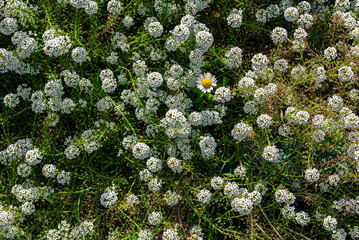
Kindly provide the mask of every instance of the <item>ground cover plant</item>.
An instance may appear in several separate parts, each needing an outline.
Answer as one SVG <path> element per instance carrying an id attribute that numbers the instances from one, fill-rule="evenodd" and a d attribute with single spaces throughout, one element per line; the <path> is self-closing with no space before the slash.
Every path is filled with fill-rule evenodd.
<path id="1" fill-rule="evenodd" d="M 262 0 L 191 0 L 185 1 L 163 0 L 150 1 L 144 0 L 0 0 L 0 239 L 109 239 L 192 239 L 359 239 L 359 233 L 359 116 L 359 60 L 359 0 L 278 1 Z"/>

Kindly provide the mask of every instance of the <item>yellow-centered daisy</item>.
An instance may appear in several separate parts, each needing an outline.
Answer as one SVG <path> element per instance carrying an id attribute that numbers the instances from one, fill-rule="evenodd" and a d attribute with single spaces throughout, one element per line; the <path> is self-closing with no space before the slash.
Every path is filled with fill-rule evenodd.
<path id="1" fill-rule="evenodd" d="M 213 86 L 217 86 L 217 82 L 216 77 L 209 73 L 204 73 L 206 74 L 201 74 L 198 79 L 197 86 L 201 91 L 205 93 L 208 92 L 208 93 L 212 91 L 213 90 Z"/>

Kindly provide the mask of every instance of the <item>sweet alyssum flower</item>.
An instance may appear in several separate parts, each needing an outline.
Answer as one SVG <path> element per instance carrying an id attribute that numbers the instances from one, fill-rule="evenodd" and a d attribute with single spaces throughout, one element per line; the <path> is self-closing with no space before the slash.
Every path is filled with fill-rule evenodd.
<path id="1" fill-rule="evenodd" d="M 212 91 L 213 90 L 213 86 L 217 86 L 217 82 L 216 77 L 209 73 L 204 73 L 206 74 L 201 74 L 198 79 L 197 86 L 201 91 L 205 93 L 208 92 L 208 93 Z"/>

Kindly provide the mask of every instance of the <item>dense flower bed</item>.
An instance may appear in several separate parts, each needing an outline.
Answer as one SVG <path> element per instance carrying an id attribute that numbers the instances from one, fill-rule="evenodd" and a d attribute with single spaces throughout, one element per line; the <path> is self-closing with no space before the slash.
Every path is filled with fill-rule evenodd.
<path id="1" fill-rule="evenodd" d="M 258 0 L 228 1 L 194 0 L 185 1 L 53 0 L 33 1 L 0 0 L 0 79 L 3 86 L 0 95 L 3 100 L 0 115 L 1 130 L 0 141 L 0 239 L 148 239 L 359 239 L 359 133 L 359 83 L 358 79 L 359 37 L 359 0 L 274 1 Z"/>

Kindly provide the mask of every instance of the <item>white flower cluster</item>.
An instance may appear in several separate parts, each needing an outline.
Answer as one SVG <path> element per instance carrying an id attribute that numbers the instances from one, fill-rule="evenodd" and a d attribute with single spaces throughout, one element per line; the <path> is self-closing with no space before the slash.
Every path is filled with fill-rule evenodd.
<path id="1" fill-rule="evenodd" d="M 313 140 L 318 143 L 323 141 L 325 138 L 325 132 L 323 130 L 317 129 L 319 130 L 315 130 L 312 135 Z"/>
<path id="2" fill-rule="evenodd" d="M 163 81 L 163 79 L 162 75 L 158 72 L 152 72 L 148 74 L 147 75 L 147 82 L 149 86 L 155 89 L 161 86 Z"/>
<path id="3" fill-rule="evenodd" d="M 17 90 L 17 95 L 21 97 L 24 100 L 30 100 L 30 97 L 32 89 L 29 87 L 28 86 L 28 85 L 24 83 L 25 84 L 18 85 Z"/>
<path id="4" fill-rule="evenodd" d="M 281 15 L 281 11 L 284 7 L 284 10 L 286 5 L 282 0 L 281 5 L 282 5 L 281 8 L 276 4 L 271 4 L 265 9 L 261 9 L 257 10 L 256 15 L 255 15 L 258 22 L 265 23 L 269 20 L 275 18 L 276 18 Z"/>
<path id="5" fill-rule="evenodd" d="M 167 205 L 172 207 L 173 206 L 177 205 L 182 199 L 182 198 L 179 194 L 174 191 L 168 190 L 165 194 L 164 199 Z"/>
<path id="6" fill-rule="evenodd" d="M 42 159 L 43 159 L 42 153 L 40 152 L 38 148 L 34 148 L 36 149 L 30 150 L 26 153 L 25 160 L 25 162 L 30 165 L 36 165 L 40 164 Z"/>
<path id="7" fill-rule="evenodd" d="M 236 124 L 231 132 L 232 137 L 237 140 L 239 141 L 243 140 L 249 136 L 253 131 L 253 128 L 247 124 L 242 122 Z"/>
<path id="8" fill-rule="evenodd" d="M 258 127 L 263 128 L 261 129 L 268 128 L 273 124 L 272 119 L 270 116 L 266 114 L 263 114 L 257 117 L 257 121 Z"/>
<path id="9" fill-rule="evenodd" d="M 209 136 L 205 136 L 207 137 L 202 137 L 201 142 L 200 140 L 199 145 L 201 150 L 202 156 L 207 159 L 212 158 L 215 156 L 215 152 L 217 145 L 214 138 Z"/>
<path id="10" fill-rule="evenodd" d="M 317 85 L 320 86 L 321 83 L 327 78 L 326 76 L 326 72 L 323 66 L 318 66 L 320 67 L 315 68 L 313 73 L 314 77 L 315 80 Z"/>
<path id="11" fill-rule="evenodd" d="M 353 89 L 349 92 L 349 96 L 352 101 L 359 101 L 359 90 L 357 89 Z"/>
<path id="12" fill-rule="evenodd" d="M 105 70 L 101 70 L 99 77 L 102 83 L 102 88 L 104 91 L 108 93 L 113 92 L 116 90 L 117 86 L 117 82 L 115 78 L 114 77 L 114 73 L 109 69 L 103 69 Z"/>
<path id="13" fill-rule="evenodd" d="M 211 180 L 211 186 L 214 190 L 218 190 L 222 188 L 223 186 L 224 180 L 220 177 L 213 177 Z"/>
<path id="14" fill-rule="evenodd" d="M 108 63 L 112 64 L 112 65 L 117 63 L 119 59 L 119 56 L 117 52 L 111 52 L 110 56 L 107 57 L 106 60 Z"/>
<path id="15" fill-rule="evenodd" d="M 15 18 L 5 17 L 0 23 L 0 32 L 5 35 L 10 35 L 17 31 L 18 27 L 17 20 Z"/>
<path id="16" fill-rule="evenodd" d="M 127 137 L 123 138 L 122 144 L 125 149 L 131 149 L 135 146 L 137 142 L 137 138 L 135 136 L 129 135 L 130 136 L 125 136 Z"/>
<path id="17" fill-rule="evenodd" d="M 20 164 L 17 168 L 17 174 L 22 177 L 28 177 L 31 173 L 31 169 L 32 169 L 31 165 L 30 165 L 26 163 L 24 163 Z"/>
<path id="18" fill-rule="evenodd" d="M 266 146 L 263 150 L 262 157 L 267 161 L 277 163 L 281 161 L 283 154 L 283 152 L 279 150 L 276 146 Z"/>
<path id="19" fill-rule="evenodd" d="M 174 157 L 169 157 L 167 161 L 167 164 L 170 169 L 174 172 L 178 173 L 182 172 L 183 167 L 182 166 L 182 161 Z"/>
<path id="20" fill-rule="evenodd" d="M 82 133 L 81 138 L 83 146 L 83 148 L 86 152 L 90 154 L 95 151 L 99 149 L 100 146 L 97 141 L 97 137 L 94 129 L 90 129 L 86 130 Z"/>
<path id="21" fill-rule="evenodd" d="M 51 164 L 45 164 L 42 169 L 42 171 L 43 175 L 47 178 L 52 178 L 56 177 L 57 173 L 57 169 L 55 165 Z"/>
<path id="22" fill-rule="evenodd" d="M 232 198 L 238 196 L 239 196 L 239 192 L 240 190 L 237 184 L 233 182 L 228 182 L 225 186 L 223 192 L 224 190 L 224 193 L 227 197 Z"/>
<path id="23" fill-rule="evenodd" d="M 309 29 L 313 24 L 314 23 L 314 19 L 312 15 L 308 13 L 307 13 L 300 15 L 299 19 L 297 21 L 300 26 L 305 29 Z"/>
<path id="24" fill-rule="evenodd" d="M 18 74 L 26 74 L 35 75 L 39 73 L 39 67 L 35 68 L 33 67 L 28 63 L 23 62 L 22 60 L 18 58 L 16 52 L 14 55 L 14 53 L 3 48 L 0 48 L 0 73 L 5 73 L 9 71 L 13 71 L 17 73 Z"/>
<path id="25" fill-rule="evenodd" d="M 277 27 L 273 29 L 271 33 L 271 38 L 272 40 L 275 44 L 282 43 L 286 40 L 287 36 L 287 30 L 281 27 Z"/>
<path id="26" fill-rule="evenodd" d="M 15 217 L 11 211 L 6 211 L 4 210 L 2 205 L 0 205 L 1 206 L 0 209 L 0 228 L 2 229 L 6 229 L 10 227 L 14 222 Z"/>
<path id="27" fill-rule="evenodd" d="M 252 64 L 252 69 L 257 72 L 259 72 L 263 70 L 268 67 L 269 61 L 265 54 L 259 53 L 254 55 L 251 60 Z"/>
<path id="28" fill-rule="evenodd" d="M 243 10 L 234 8 L 235 9 L 232 9 L 228 17 L 227 18 L 227 22 L 230 27 L 234 28 L 238 28 L 242 23 L 242 11 Z"/>
<path id="29" fill-rule="evenodd" d="M 234 211 L 241 215 L 248 215 L 253 209 L 253 203 L 250 199 L 246 198 L 241 198 L 235 197 L 231 202 L 231 206 Z"/>
<path id="30" fill-rule="evenodd" d="M 50 30 L 45 31 L 42 36 L 45 45 L 43 49 L 46 55 L 50 57 L 58 57 L 63 55 L 67 53 L 70 49 L 72 45 L 71 42 L 70 38 L 67 36 L 62 35 L 57 37 L 57 32 L 54 30 L 50 29 Z"/>
<path id="31" fill-rule="evenodd" d="M 287 190 L 283 189 L 278 189 L 280 190 L 276 190 L 274 195 L 277 203 L 285 203 L 289 205 L 294 204 L 294 203 L 296 199 L 295 195 Z"/>
<path id="32" fill-rule="evenodd" d="M 79 226 L 76 226 L 71 229 L 71 225 L 64 220 L 59 223 L 57 229 L 50 229 L 47 234 L 47 239 L 51 240 L 55 240 L 63 238 L 61 237 L 63 236 L 70 239 L 80 239 L 93 234 L 94 230 L 94 226 L 92 222 L 87 221 L 81 222 Z"/>
<path id="33" fill-rule="evenodd" d="M 80 90 L 83 91 L 87 92 L 88 90 L 92 88 L 92 84 L 89 79 L 81 78 L 80 77 L 76 72 L 72 72 L 68 70 L 64 70 L 64 71 L 60 73 L 60 76 L 63 76 L 65 84 L 70 87 L 76 87 L 76 86 L 80 87 Z"/>
<path id="34" fill-rule="evenodd" d="M 265 183 L 257 183 L 255 186 L 255 191 L 257 191 L 263 196 L 265 195 L 268 190 L 268 188 Z"/>
<path id="35" fill-rule="evenodd" d="M 215 94 L 214 96 L 217 101 L 221 103 L 225 103 L 230 101 L 231 97 L 230 89 L 225 87 L 218 87 L 220 88 L 216 89 Z"/>
<path id="36" fill-rule="evenodd" d="M 286 125 L 281 125 L 280 127 L 279 125 L 278 132 L 278 133 L 282 136 L 286 137 L 290 135 L 290 127 Z"/>
<path id="37" fill-rule="evenodd" d="M 246 175 L 246 169 L 245 167 L 240 165 L 241 166 L 236 167 L 234 171 L 235 176 L 238 177 L 245 177 Z"/>
<path id="38" fill-rule="evenodd" d="M 126 199 L 127 204 L 132 207 L 133 207 L 138 204 L 139 204 L 139 199 L 136 195 L 132 194 L 130 194 Z"/>
<path id="39" fill-rule="evenodd" d="M 156 11 L 159 15 L 167 15 L 168 17 L 168 22 L 171 22 L 178 17 L 178 12 L 181 6 L 174 1 L 169 2 L 171 1 L 156 0 L 154 4 L 154 7 Z"/>
<path id="40" fill-rule="evenodd" d="M 85 48 L 81 47 L 77 47 L 73 49 L 71 55 L 72 59 L 77 63 L 81 63 L 86 61 L 88 58 L 88 54 Z"/>
<path id="41" fill-rule="evenodd" d="M 37 200 L 40 196 L 40 190 L 36 187 L 31 186 L 31 184 L 26 184 L 26 183 L 22 185 L 21 184 L 17 184 L 12 187 L 11 192 L 16 198 L 19 202 L 23 203 L 28 202 L 32 202 Z"/>
<path id="42" fill-rule="evenodd" d="M 250 213 L 251 213 L 254 208 L 254 206 L 258 205 L 261 201 L 262 200 L 262 196 L 260 192 L 256 190 L 252 192 L 247 192 L 249 191 L 245 188 L 241 188 L 239 189 L 238 185 L 233 182 L 228 182 L 230 183 L 227 183 L 224 189 L 224 193 L 227 197 L 232 198 L 231 202 L 231 206 L 234 211 L 239 213 L 241 215 L 246 215 Z"/>
<path id="43" fill-rule="evenodd" d="M 359 227 L 357 226 L 355 226 L 351 228 L 349 232 L 349 236 L 350 235 L 352 239 L 358 239 L 359 237 Z"/>
<path id="44" fill-rule="evenodd" d="M 160 22 L 159 22 L 155 20 L 154 20 L 150 23 L 145 25 L 145 27 L 148 31 L 150 35 L 151 36 L 155 38 L 157 38 L 161 36 L 163 32 L 164 29 Z"/>
<path id="45" fill-rule="evenodd" d="M 101 205 L 105 207 L 105 208 L 109 208 L 115 205 L 118 199 L 118 194 L 115 190 L 115 189 L 114 185 L 112 188 L 108 187 L 105 192 L 105 193 L 102 194 L 100 199 Z"/>
<path id="46" fill-rule="evenodd" d="M 320 177 L 320 175 L 319 171 L 315 168 L 310 168 L 305 171 L 305 179 L 309 182 L 311 183 L 314 182 L 318 181 Z"/>
<path id="47" fill-rule="evenodd" d="M 161 223 L 162 217 L 161 213 L 159 212 L 151 212 L 148 217 L 148 221 L 150 225 L 157 225 Z"/>
<path id="48" fill-rule="evenodd" d="M 133 146 L 132 151 L 135 158 L 140 159 L 144 159 L 149 157 L 151 153 L 151 150 L 149 146 L 144 143 L 139 143 L 141 142 L 137 143 Z"/>
<path id="49" fill-rule="evenodd" d="M 85 0 L 84 10 L 88 15 L 92 15 L 97 13 L 98 11 L 98 6 L 97 2 L 91 0 L 87 0 L 86 2 Z"/>
<path id="50" fill-rule="evenodd" d="M 332 61 L 336 59 L 337 55 L 337 51 L 335 47 L 329 47 L 324 50 L 324 54 L 325 58 L 329 61 Z"/>
<path id="51" fill-rule="evenodd" d="M 305 72 L 306 69 L 304 69 L 306 68 L 300 65 L 298 65 L 294 67 L 293 68 L 291 72 L 292 77 L 297 80 L 300 78 L 301 78 L 305 77 L 303 76 Z"/>
<path id="52" fill-rule="evenodd" d="M 66 148 L 64 152 L 66 157 L 66 158 L 71 159 L 73 159 L 80 155 L 80 151 L 78 147 L 74 144 L 69 144 Z"/>
<path id="53" fill-rule="evenodd" d="M 128 52 L 130 48 L 129 44 L 127 42 L 127 38 L 124 34 L 119 32 L 115 32 L 111 39 L 111 43 L 114 49 L 118 49 L 119 48 L 124 52 Z"/>
<path id="54" fill-rule="evenodd" d="M 338 112 L 343 108 L 344 104 L 344 102 L 342 98 L 338 96 L 334 95 L 328 99 L 328 107 L 333 110 L 333 111 Z"/>
<path id="55" fill-rule="evenodd" d="M 23 59 L 29 57 L 34 51 L 38 49 L 38 45 L 36 40 L 32 37 L 29 36 L 26 32 L 18 31 L 14 33 L 11 39 L 13 44 L 17 47 L 16 50 L 16 54 L 19 58 Z"/>
<path id="56" fill-rule="evenodd" d="M 206 189 L 202 189 L 197 195 L 197 198 L 200 203 L 201 201 L 201 203 L 206 205 L 207 204 L 210 202 L 211 195 L 212 195 L 210 191 Z"/>
<path id="57" fill-rule="evenodd" d="M 222 123 L 221 117 L 217 111 L 204 110 L 200 112 L 193 112 L 189 115 L 188 120 L 192 126 L 210 126 L 214 124 L 218 124 Z"/>
<path id="58" fill-rule="evenodd" d="M 288 68 L 288 62 L 284 59 L 277 59 L 279 60 L 275 61 L 273 68 L 274 66 L 274 70 L 276 70 L 282 73 L 284 73 Z"/>
<path id="59" fill-rule="evenodd" d="M 323 221 L 323 227 L 328 231 L 332 231 L 336 229 L 337 224 L 337 220 L 334 218 L 330 216 L 327 216 Z"/>
<path id="60" fill-rule="evenodd" d="M 147 169 L 143 169 L 145 170 L 140 171 L 139 176 L 140 174 L 140 180 L 146 182 L 148 182 L 152 176 L 151 172 Z"/>
<path id="61" fill-rule="evenodd" d="M 285 117 L 289 123 L 306 124 L 307 124 L 310 117 L 310 114 L 306 111 L 298 110 L 297 108 L 293 107 L 288 107 L 285 113 Z"/>
<path id="62" fill-rule="evenodd" d="M 295 216 L 295 207 L 291 206 L 287 204 L 281 209 L 281 212 L 282 216 L 286 219 L 293 219 Z"/>
<path id="63" fill-rule="evenodd" d="M 303 40 L 294 40 L 293 43 L 293 51 L 301 53 L 304 51 L 307 45 L 305 41 Z"/>
<path id="64" fill-rule="evenodd" d="M 244 112 L 251 115 L 255 115 L 258 112 L 257 101 L 249 101 L 245 103 L 243 108 Z"/>
<path id="65" fill-rule="evenodd" d="M 342 198 L 338 200 L 333 201 L 333 203 L 332 208 L 336 209 L 338 212 L 342 212 L 344 211 L 351 214 L 358 214 L 359 212 L 358 206 L 357 205 L 358 201 L 358 197 L 354 199 L 353 198 L 349 199 L 345 198 Z"/>
<path id="66" fill-rule="evenodd" d="M 352 66 L 344 66 L 338 69 L 338 77 L 341 81 L 346 82 L 353 82 L 355 81 L 357 77 L 351 67 Z"/>
<path id="67" fill-rule="evenodd" d="M 195 16 L 198 12 L 202 11 L 207 8 L 210 2 L 210 0 L 203 0 L 199 1 L 193 0 L 189 0 L 185 5 L 185 10 L 186 14 L 191 14 L 189 15 Z"/>
<path id="68" fill-rule="evenodd" d="M 308 35 L 307 31 L 304 29 L 300 27 L 299 27 L 294 31 L 293 36 L 294 34 L 294 39 L 299 42 L 302 42 L 307 39 Z"/>
<path id="69" fill-rule="evenodd" d="M 33 202 L 26 202 L 21 205 L 21 209 L 22 213 L 26 215 L 30 215 L 34 213 L 35 211 L 35 206 Z"/>
<path id="70" fill-rule="evenodd" d="M 3 101 L 6 107 L 15 108 L 20 102 L 20 100 L 17 94 L 10 93 L 5 96 Z"/>
<path id="71" fill-rule="evenodd" d="M 334 175 L 330 175 L 328 178 L 328 181 L 329 185 L 333 186 L 337 186 L 340 180 L 339 176 L 336 174 L 332 174 Z"/>
<path id="72" fill-rule="evenodd" d="M 180 44 L 182 44 L 186 42 L 189 38 L 191 33 L 189 28 L 188 26 L 184 24 L 179 24 L 181 25 L 177 25 L 172 31 L 172 34 L 175 41 L 176 41 Z"/>
<path id="73" fill-rule="evenodd" d="M 192 227 L 190 231 L 190 234 L 193 239 L 197 239 L 199 240 L 203 239 L 204 235 L 202 229 L 202 228 L 197 225 L 196 225 Z"/>
<path id="74" fill-rule="evenodd" d="M 138 235 L 138 240 L 151 240 L 153 239 L 153 235 L 151 231 L 147 229 L 143 230 L 141 230 Z"/>
<path id="75" fill-rule="evenodd" d="M 148 187 L 150 191 L 157 192 L 161 189 L 162 185 L 162 180 L 161 180 L 156 177 L 157 178 L 151 179 L 148 183 Z"/>
<path id="76" fill-rule="evenodd" d="M 240 67 L 242 63 L 242 55 L 243 51 L 241 48 L 237 47 L 232 47 L 229 51 L 225 53 L 225 57 L 223 60 L 223 61 L 227 67 L 228 67 L 231 69 L 236 69 Z"/>
<path id="77" fill-rule="evenodd" d="M 185 138 L 189 136 L 191 132 L 191 126 L 182 112 L 176 109 L 171 109 L 169 110 L 168 110 L 165 116 L 165 118 L 161 119 L 161 126 L 165 128 L 165 132 L 169 138 Z"/>
<path id="78" fill-rule="evenodd" d="M 162 168 L 162 160 L 158 158 L 152 157 L 147 160 L 146 165 L 148 170 L 154 173 L 160 171 Z"/>
<path id="79" fill-rule="evenodd" d="M 110 0 L 107 5 L 107 11 L 112 14 L 114 15 L 119 14 L 120 14 L 123 9 L 121 2 L 117 0 Z"/>
<path id="80" fill-rule="evenodd" d="M 65 185 L 70 183 L 71 177 L 70 172 L 67 172 L 63 170 L 59 173 L 58 172 L 57 179 L 58 183 L 62 185 Z"/>
<path id="81" fill-rule="evenodd" d="M 26 156 L 28 152 L 28 151 L 33 150 L 33 146 L 31 142 L 31 139 L 27 138 L 29 139 L 21 139 L 16 142 L 16 143 L 8 145 L 8 147 L 4 150 L 0 151 L 0 163 L 4 165 L 7 165 Z M 39 158 L 41 153 L 36 151 L 34 152 L 33 152 L 36 159 L 35 161 L 40 161 L 42 160 L 37 158 Z"/>
<path id="82" fill-rule="evenodd" d="M 309 214 L 303 211 L 299 212 L 295 214 L 295 219 L 298 224 L 302 226 L 303 226 L 307 225 L 310 221 L 310 219 Z"/>
<path id="83" fill-rule="evenodd" d="M 92 15 L 97 13 L 98 11 L 98 5 L 96 1 L 88 0 L 58 0 L 56 1 L 60 4 L 68 4 L 68 3 L 75 8 L 84 9 L 85 13 L 89 14 L 87 15 Z"/>
<path id="84" fill-rule="evenodd" d="M 213 35 L 210 32 L 206 31 L 198 31 L 196 35 L 196 43 L 199 49 L 203 51 L 207 51 L 212 45 L 214 41 Z"/>
<path id="85" fill-rule="evenodd" d="M 165 240 L 180 240 L 180 236 L 177 230 L 178 229 L 166 229 L 163 233 L 162 239 Z"/>

